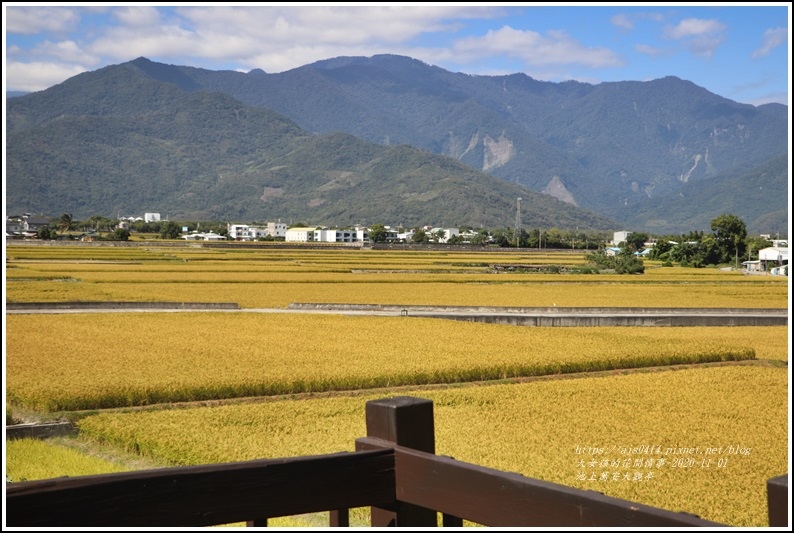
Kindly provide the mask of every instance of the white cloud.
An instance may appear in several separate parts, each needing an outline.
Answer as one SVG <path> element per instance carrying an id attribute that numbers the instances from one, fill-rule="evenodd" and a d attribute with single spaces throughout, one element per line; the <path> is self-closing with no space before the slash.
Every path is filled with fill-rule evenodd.
<path id="1" fill-rule="evenodd" d="M 724 40 L 723 32 L 727 26 L 716 20 L 710 19 L 703 19 L 690 18 L 680 21 L 678 25 L 665 28 L 664 34 L 666 38 L 676 40 L 683 40 L 688 49 L 694 54 L 709 57 L 713 54 L 714 51 Z"/>
<path id="2" fill-rule="evenodd" d="M 658 56 L 664 54 L 665 52 L 662 48 L 655 47 L 648 45 L 639 44 L 634 46 L 634 50 L 643 54 L 650 56 Z"/>
<path id="3" fill-rule="evenodd" d="M 154 7 L 136 6 L 134 7 L 123 7 L 117 8 L 112 11 L 113 16 L 124 26 L 141 27 L 155 26 L 160 24 L 160 12 Z"/>
<path id="4" fill-rule="evenodd" d="M 19 62 L 8 62 L 6 66 L 6 76 L 7 90 L 12 90 L 29 92 L 42 90 L 62 82 L 67 79 L 88 70 L 79 66 L 56 63 L 38 62 L 25 63 Z"/>
<path id="5" fill-rule="evenodd" d="M 393 6 L 342 7 L 321 5 L 297 7 L 206 7 L 181 8 L 177 12 L 190 22 L 195 31 L 204 35 L 223 35 L 233 32 L 249 36 L 266 43 L 291 43 L 299 42 L 309 45 L 318 43 L 346 45 L 383 42 L 401 42 L 427 32 L 453 31 L 458 25 L 447 20 L 488 15 L 494 9 L 485 7 L 425 6 L 413 7 Z"/>
<path id="6" fill-rule="evenodd" d="M 44 41 L 36 45 L 31 52 L 31 56 L 38 56 L 52 58 L 56 58 L 60 60 L 83 65 L 95 65 L 99 63 L 100 59 L 98 56 L 90 54 L 81 49 L 74 41 L 68 40 L 55 43 L 48 41 Z"/>
<path id="7" fill-rule="evenodd" d="M 490 56 L 503 56 L 519 58 L 526 63 L 534 66 L 557 65 L 577 65 L 594 68 L 622 66 L 622 62 L 617 54 L 607 48 L 592 48 L 584 46 L 561 31 L 550 31 L 544 36 L 531 30 L 516 30 L 507 26 L 495 31 L 489 30 L 484 36 L 461 39 L 454 44 L 453 50 L 456 60 L 462 62 L 478 60 Z"/>
<path id="8" fill-rule="evenodd" d="M 308 7 L 261 6 L 257 7 L 178 7 L 168 17 L 150 8 L 126 8 L 114 11 L 114 16 L 125 24 L 104 30 L 103 35 L 90 44 L 91 53 L 105 55 L 114 60 L 128 60 L 141 55 L 161 60 L 172 58 L 207 65 L 213 62 L 233 62 L 238 69 L 262 68 L 268 72 L 280 72 L 322 59 L 342 55 L 357 55 L 368 56 L 379 53 L 409 53 L 400 51 L 400 43 L 427 32 L 454 32 L 460 24 L 460 19 L 483 18 L 499 13 L 498 8 L 485 7 L 435 6 L 400 7 L 396 6 L 338 7 L 321 5 Z"/>
<path id="9" fill-rule="evenodd" d="M 7 33 L 34 34 L 47 31 L 63 32 L 75 29 L 80 19 L 76 10 L 59 7 L 31 7 L 7 6 L 5 12 L 5 26 Z"/>
<path id="10" fill-rule="evenodd" d="M 129 60 L 142 56 L 154 57 L 201 56 L 205 50 L 214 48 L 201 41 L 194 33 L 175 26 L 160 26 L 149 28 L 136 28 L 118 27 L 110 29 L 103 36 L 91 43 L 89 50 L 94 53 L 118 60 Z"/>
<path id="11" fill-rule="evenodd" d="M 649 12 L 644 13 L 618 14 L 613 16 L 611 19 L 612 24 L 620 28 L 625 31 L 629 31 L 634 29 L 636 21 L 641 20 L 650 20 L 659 22 L 663 20 L 663 16 L 659 13 Z"/>
<path id="12" fill-rule="evenodd" d="M 722 36 L 701 36 L 688 42 L 687 46 L 691 52 L 697 55 L 703 56 L 708 58 L 712 56 L 714 51 L 724 40 Z"/>
<path id="13" fill-rule="evenodd" d="M 754 51 L 751 55 L 752 58 L 757 58 L 766 56 L 775 48 L 786 42 L 788 38 L 788 32 L 786 28 L 775 28 L 766 30 L 764 34 L 764 41 L 762 47 Z"/>
<path id="14" fill-rule="evenodd" d="M 710 20 L 690 18 L 681 21 L 678 25 L 669 27 L 665 29 L 665 35 L 671 39 L 679 39 L 683 38 L 701 36 L 705 34 L 713 34 L 722 32 L 725 28 L 724 24 L 712 19 Z"/>
<path id="15" fill-rule="evenodd" d="M 633 29 L 634 25 L 633 21 L 628 15 L 624 14 L 619 14 L 612 17 L 611 21 L 613 25 L 617 26 L 625 30 L 629 30 Z"/>

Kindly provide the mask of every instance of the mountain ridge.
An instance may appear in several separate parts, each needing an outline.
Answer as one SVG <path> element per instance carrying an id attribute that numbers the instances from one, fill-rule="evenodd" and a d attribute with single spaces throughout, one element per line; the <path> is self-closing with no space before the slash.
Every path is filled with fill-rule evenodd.
<path id="1" fill-rule="evenodd" d="M 172 218 L 238 220 L 290 219 L 319 224 L 387 223 L 490 226 L 512 225 L 516 196 L 536 206 L 533 214 L 526 215 L 526 223 L 545 227 L 578 225 L 603 229 L 614 227 L 612 219 L 569 206 L 517 185 L 505 183 L 450 158 L 405 145 L 383 146 L 340 132 L 318 135 L 308 134 L 289 119 L 271 110 L 247 106 L 224 93 L 182 90 L 175 85 L 140 76 L 127 66 L 79 76 L 49 90 L 23 97 L 8 108 L 6 201 L 8 210 L 71 213 L 79 219 L 98 213 L 161 211 Z"/>
<path id="2" fill-rule="evenodd" d="M 213 71 L 187 66 L 167 65 L 142 58 L 108 68 L 128 71 L 130 81 L 139 76 L 161 83 L 146 90 L 144 101 L 132 94 L 116 113 L 146 108 L 174 87 L 188 93 L 204 91 L 224 93 L 249 106 L 270 109 L 290 119 L 311 136 L 341 131 L 381 146 L 410 145 L 434 154 L 445 155 L 502 180 L 558 199 L 639 230 L 663 227 L 685 230 L 705 228 L 680 228 L 681 221 L 718 216 L 719 196 L 742 198 L 759 189 L 778 190 L 782 175 L 748 171 L 745 181 L 729 179 L 741 169 L 764 167 L 769 161 L 787 154 L 787 107 L 777 103 L 755 107 L 715 95 L 687 80 L 669 76 L 646 82 L 608 82 L 596 85 L 572 81 L 558 83 L 539 81 L 525 75 L 479 76 L 450 72 L 409 57 L 385 54 L 368 57 L 342 57 L 326 59 L 281 73 Z M 749 220 L 762 220 L 767 213 L 786 211 L 788 202 L 777 194 L 746 208 L 737 203 L 738 215 Z M 118 72 L 100 74 L 98 82 L 80 89 L 94 96 L 84 99 L 82 110 L 96 112 L 112 77 L 123 78 Z M 27 96 L 13 99 L 15 115 L 7 116 L 8 131 L 36 125 L 21 123 Z M 697 183 L 704 191 L 696 202 L 669 200 L 682 197 L 682 190 Z M 668 206 L 670 213 L 651 212 L 653 203 Z M 80 104 L 62 111 L 78 113 Z M 55 111 L 41 121 L 54 120 Z M 66 101 L 77 101 L 73 94 Z M 770 231 L 781 228 L 757 228 Z"/>

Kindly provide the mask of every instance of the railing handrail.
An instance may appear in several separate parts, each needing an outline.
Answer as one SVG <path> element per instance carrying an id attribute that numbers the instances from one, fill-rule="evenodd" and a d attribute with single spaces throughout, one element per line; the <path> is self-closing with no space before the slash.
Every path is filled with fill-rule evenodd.
<path id="1" fill-rule="evenodd" d="M 444 525 L 461 526 L 464 519 L 487 526 L 538 527 L 600 527 L 725 526 L 685 512 L 669 511 L 585 490 L 488 468 L 435 454 L 432 401 L 405 396 L 369 401 L 366 405 L 367 436 L 355 440 L 356 452 L 192 466 L 13 483 L 6 484 L 6 525 L 13 527 L 89 527 L 93 526 L 136 527 L 205 526 L 245 522 L 259 527 L 271 518 L 331 510 L 330 525 L 349 525 L 349 508 L 372 507 L 372 526 L 436 527 L 440 511 Z M 769 526 L 788 526 L 788 473 L 767 480 Z"/>
<path id="2" fill-rule="evenodd" d="M 140 471 L 12 483 L 6 485 L 6 521 L 8 526 L 140 527 L 205 526 L 244 522 L 266 522 L 266 518 L 374 505 L 391 505 L 394 500 L 394 453 L 391 449 L 365 452 L 344 452 L 335 454 L 156 469 Z"/>
<path id="3" fill-rule="evenodd" d="M 599 492 L 575 488 L 510 472 L 506 472 L 396 445 L 377 438 L 365 437 L 356 440 L 357 448 L 363 450 L 393 449 L 395 453 L 397 498 L 400 502 L 422 506 L 442 513 L 489 527 L 668 527 L 685 526 L 708 527 L 727 527 L 723 524 L 702 519 L 691 513 L 670 511 L 605 495 Z"/>

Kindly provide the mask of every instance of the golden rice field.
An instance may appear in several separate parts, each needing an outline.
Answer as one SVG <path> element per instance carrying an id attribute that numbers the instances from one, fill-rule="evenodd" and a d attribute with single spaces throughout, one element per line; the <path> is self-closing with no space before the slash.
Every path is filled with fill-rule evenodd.
<path id="1" fill-rule="evenodd" d="M 7 302 L 106 301 L 145 301 L 234 302 L 245 308 L 285 308 L 292 302 L 422 305 L 561 307 L 752 307 L 784 308 L 788 305 L 787 280 L 769 276 L 751 276 L 711 269 L 648 267 L 642 276 L 626 276 L 603 274 L 493 273 L 493 264 L 584 264 L 584 254 L 567 252 L 458 252 L 347 250 L 220 249 L 211 250 L 185 247 L 111 248 L 7 246 Z M 130 260 L 148 254 L 147 260 Z"/>
<path id="2" fill-rule="evenodd" d="M 286 308 L 292 303 L 348 303 L 355 304 L 473 306 L 546 307 L 584 307 L 783 308 L 787 307 L 787 287 L 782 285 L 723 285 L 710 283 L 677 285 L 666 283 L 638 285 L 611 283 L 532 282 L 496 283 L 393 283 L 323 283 L 315 281 L 288 283 L 267 282 L 261 283 L 139 283 L 91 283 L 58 281 L 18 282 L 7 283 L 7 298 L 9 302 L 118 301 L 161 302 L 234 302 L 245 308 Z"/>
<path id="3" fill-rule="evenodd" d="M 15 440 L 6 440 L 6 477 L 13 482 L 28 481 L 65 476 L 71 477 L 129 471 L 128 467 L 104 458 L 86 455 L 77 450 L 57 444 L 55 439 L 49 440 L 27 438 Z"/>
<path id="4" fill-rule="evenodd" d="M 11 404 L 44 411 L 79 410 L 229 398 L 440 383 L 451 383 L 685 363 L 741 360 L 757 357 L 756 346 L 766 359 L 769 348 L 756 337 L 741 336 L 745 328 L 518 327 L 507 325 L 451 321 L 427 318 L 259 313 L 200 312 L 196 313 L 128 313 L 7 316 L 6 397 Z M 770 337 L 785 337 L 785 327 L 765 328 Z M 771 342 L 780 347 L 782 338 Z"/>
<path id="5" fill-rule="evenodd" d="M 492 271 L 493 264 L 577 266 L 584 263 L 583 253 L 540 251 L 459 252 L 287 249 L 273 247 L 208 249 L 176 242 L 173 246 L 108 247 L 76 246 L 6 246 L 6 302 L 123 301 L 237 302 L 245 311 L 271 307 L 273 312 L 110 313 L 6 316 L 6 401 L 21 412 L 78 419 L 82 435 L 73 442 L 100 449 L 110 458 L 125 450 L 158 463 L 178 465 L 352 451 L 355 438 L 364 435 L 364 402 L 403 393 L 434 400 L 437 454 L 677 511 L 685 511 L 734 526 L 766 526 L 766 479 L 788 472 L 788 368 L 790 336 L 788 327 L 606 328 L 538 328 L 421 318 L 279 313 L 292 302 L 467 306 L 586 307 L 788 308 L 788 277 L 754 276 L 711 268 L 664 267 L 647 260 L 644 275 L 564 274 Z M 108 464 L 80 464 L 48 442 L 47 447 L 6 441 L 6 474 L 16 480 L 91 474 Z M 623 370 L 584 377 L 576 372 L 749 358 L 735 366 L 692 366 L 677 370 Z M 681 458 L 664 451 L 683 447 L 720 450 Z M 273 519 L 272 526 L 308 526 L 298 518 Z M 629 448 L 651 445 L 662 451 L 641 458 Z M 596 456 L 576 452 L 578 446 L 610 450 Z M 547 378 L 519 383 L 504 378 L 542 375 Z M 174 405 L 170 402 L 213 399 L 226 402 Z M 731 446 L 747 453 L 730 454 Z"/>
<path id="6" fill-rule="evenodd" d="M 703 518 L 736 526 L 766 526 L 766 479 L 788 472 L 787 369 L 744 366 L 703 368 L 503 385 L 477 386 L 407 393 L 434 401 L 437 453 L 469 462 L 610 495 L 666 509 L 694 513 Z M 80 430 L 87 437 L 181 465 L 320 454 L 354 449 L 354 439 L 365 435 L 364 403 L 384 396 L 368 395 L 128 413 L 106 413 L 81 419 Z M 649 445 L 659 453 L 632 453 L 631 448 Z M 577 448 L 604 448 L 601 454 L 577 453 Z M 679 448 L 698 448 L 698 453 L 678 455 Z M 732 447 L 745 452 L 731 454 Z"/>

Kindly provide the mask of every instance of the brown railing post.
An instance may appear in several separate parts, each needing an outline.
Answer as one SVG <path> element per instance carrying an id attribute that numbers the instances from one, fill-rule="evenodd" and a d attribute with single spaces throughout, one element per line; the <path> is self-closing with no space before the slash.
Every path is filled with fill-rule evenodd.
<path id="1" fill-rule="evenodd" d="M 788 474 L 787 474 L 768 479 L 767 483 L 768 514 L 770 527 L 789 527 L 788 518 L 789 503 L 788 490 Z"/>
<path id="2" fill-rule="evenodd" d="M 433 407 L 432 401 L 416 397 L 400 396 L 367 402 L 365 407 L 367 436 L 381 439 L 399 445 L 430 453 L 435 453 L 435 445 Z M 410 504 L 403 503 L 398 501 L 394 509 L 385 509 L 373 507 L 371 511 L 371 526 L 376 527 L 437 527 L 437 511 Z M 400 473 L 398 467 L 396 475 L 399 479 Z"/>
<path id="3" fill-rule="evenodd" d="M 337 509 L 329 511 L 329 527 L 349 527 L 349 509 Z"/>

